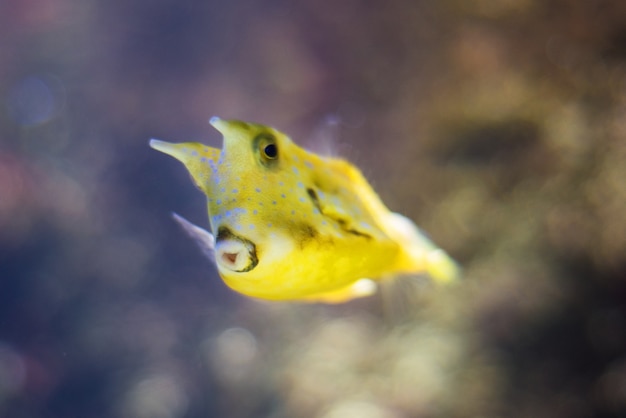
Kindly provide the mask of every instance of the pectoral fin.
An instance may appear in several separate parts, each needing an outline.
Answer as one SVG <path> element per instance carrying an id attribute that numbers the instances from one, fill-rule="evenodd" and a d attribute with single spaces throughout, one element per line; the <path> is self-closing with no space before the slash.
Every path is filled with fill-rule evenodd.
<path id="1" fill-rule="evenodd" d="M 176 213 L 171 213 L 174 219 L 183 229 L 198 245 L 203 253 L 215 264 L 215 236 L 208 231 L 200 227 L 195 225 Z"/>

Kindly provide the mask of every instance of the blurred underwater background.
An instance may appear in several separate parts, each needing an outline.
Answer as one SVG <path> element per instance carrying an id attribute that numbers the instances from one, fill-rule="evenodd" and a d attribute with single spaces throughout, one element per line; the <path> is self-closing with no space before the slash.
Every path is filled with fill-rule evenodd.
<path id="1" fill-rule="evenodd" d="M 401 418 L 415 417 L 626 417 L 626 2 L 557 0 L 401 1 L 211 0 L 4 0 L 0 5 L 0 417 L 138 417 L 136 418 L 239 417 Z M 149 137 L 220 145 L 220 135 L 206 123 L 212 115 L 270 124 L 312 150 L 331 150 L 358 165 L 390 208 L 410 217 L 464 267 L 464 281 L 448 289 L 419 285 L 397 303 L 392 291 L 340 305 L 259 302 L 237 294 L 225 287 L 211 264 L 169 216 L 173 210 L 200 225 L 207 225 L 204 197 L 192 185 L 183 166 L 147 148 Z"/>

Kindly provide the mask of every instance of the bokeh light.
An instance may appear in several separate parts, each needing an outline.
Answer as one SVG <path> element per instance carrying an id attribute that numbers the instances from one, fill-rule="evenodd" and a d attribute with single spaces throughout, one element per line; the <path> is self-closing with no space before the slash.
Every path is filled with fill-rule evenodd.
<path id="1" fill-rule="evenodd" d="M 52 77 L 29 76 L 18 81 L 11 89 L 8 95 L 6 104 L 9 114 L 17 124 L 25 126 L 30 126 L 39 124 L 48 121 L 56 115 L 62 108 L 64 104 L 64 94 L 63 87 L 58 80 Z"/>

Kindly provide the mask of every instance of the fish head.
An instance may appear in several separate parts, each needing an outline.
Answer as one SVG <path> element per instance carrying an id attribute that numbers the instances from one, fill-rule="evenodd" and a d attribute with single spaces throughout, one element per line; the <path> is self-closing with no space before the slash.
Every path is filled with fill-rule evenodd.
<path id="1" fill-rule="evenodd" d="M 270 127 L 237 121 L 212 118 L 210 123 L 223 135 L 223 149 L 216 149 L 193 143 L 169 144 L 161 141 L 151 142 L 153 147 L 178 159 L 185 165 L 197 186 L 206 194 L 210 228 L 215 237 L 215 259 L 220 275 L 229 286 L 243 293 L 251 295 L 258 294 L 258 289 L 269 289 L 266 280 L 295 263 L 298 255 L 310 242 L 319 239 L 319 229 L 324 221 L 309 185 L 313 184 L 313 172 L 323 160 L 299 147 L 286 135 Z"/>
<path id="2" fill-rule="evenodd" d="M 216 236 L 216 261 L 221 275 L 230 286 L 242 291 L 241 287 L 253 286 L 256 281 L 271 274 L 283 262 L 288 262 L 289 256 L 297 245 L 298 234 L 293 235 L 302 222 L 300 218 L 305 212 L 310 213 L 314 208 L 301 181 L 304 168 L 300 167 L 304 150 L 294 144 L 288 136 L 270 127 L 233 120 L 225 120 L 213 117 L 210 122 L 223 136 L 223 147 L 207 191 L 208 209 L 211 227 Z"/>

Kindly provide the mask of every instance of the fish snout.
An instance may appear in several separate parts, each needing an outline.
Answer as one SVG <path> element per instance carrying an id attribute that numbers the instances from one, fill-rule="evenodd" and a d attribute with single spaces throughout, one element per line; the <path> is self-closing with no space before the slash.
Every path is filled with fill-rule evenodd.
<path id="1" fill-rule="evenodd" d="M 255 268 L 258 263 L 255 244 L 249 240 L 234 234 L 227 227 L 219 227 L 216 239 L 215 252 L 217 264 L 221 267 L 231 271 L 240 273 L 250 271 Z"/>

